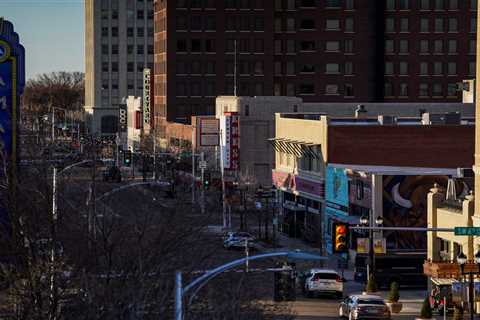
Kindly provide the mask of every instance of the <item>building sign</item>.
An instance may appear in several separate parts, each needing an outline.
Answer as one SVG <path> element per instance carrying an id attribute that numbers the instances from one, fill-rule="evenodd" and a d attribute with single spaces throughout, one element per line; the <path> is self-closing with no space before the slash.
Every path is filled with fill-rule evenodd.
<path id="1" fill-rule="evenodd" d="M 197 127 L 199 127 L 199 137 L 198 145 L 203 147 L 214 146 L 218 146 L 219 142 L 218 133 L 219 135 L 219 120 L 210 117 L 206 118 L 199 117 Z"/>
<path id="2" fill-rule="evenodd" d="M 221 135 L 220 144 L 221 152 L 222 168 L 223 170 L 238 171 L 239 169 L 239 141 L 240 137 L 239 132 L 239 118 L 238 113 L 228 112 L 220 118 L 220 129 Z"/>
<path id="3" fill-rule="evenodd" d="M 322 198 L 323 199 L 325 195 L 325 186 L 323 181 L 312 181 L 298 176 L 294 176 L 294 182 L 295 190 L 300 192 L 307 193 L 316 197 Z"/>
<path id="4" fill-rule="evenodd" d="M 120 132 L 127 132 L 128 125 L 127 118 L 127 105 L 125 104 L 121 104 L 119 107 L 119 126 Z"/>
<path id="5" fill-rule="evenodd" d="M 291 187 L 291 180 L 292 182 L 291 175 L 288 173 L 276 170 L 272 170 L 272 182 L 275 187 L 280 188 L 290 189 Z"/>
<path id="6" fill-rule="evenodd" d="M 151 71 L 149 68 L 145 68 L 143 72 L 143 117 L 144 127 L 146 130 L 150 129 L 151 119 L 151 100 L 150 102 L 151 94 Z"/>

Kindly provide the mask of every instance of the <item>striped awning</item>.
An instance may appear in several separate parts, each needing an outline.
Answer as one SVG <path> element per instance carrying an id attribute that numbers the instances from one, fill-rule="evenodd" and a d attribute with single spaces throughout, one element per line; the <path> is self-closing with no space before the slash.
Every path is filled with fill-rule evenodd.
<path id="1" fill-rule="evenodd" d="M 301 141 L 293 140 L 285 138 L 271 138 L 267 140 L 273 147 L 277 152 L 281 152 L 293 155 L 299 158 L 304 157 L 319 159 L 322 159 L 319 153 L 312 147 L 319 146 L 319 144 L 317 144 Z"/>

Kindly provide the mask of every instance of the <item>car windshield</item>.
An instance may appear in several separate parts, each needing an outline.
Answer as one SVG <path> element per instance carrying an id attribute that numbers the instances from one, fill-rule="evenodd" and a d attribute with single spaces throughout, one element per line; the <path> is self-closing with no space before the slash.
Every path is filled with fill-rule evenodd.
<path id="1" fill-rule="evenodd" d="M 362 305 L 362 304 L 375 305 L 385 305 L 384 301 L 382 300 L 372 299 L 364 300 L 366 299 L 362 299 L 358 300 L 357 304 Z"/>
<path id="2" fill-rule="evenodd" d="M 337 274 L 331 273 L 315 273 L 313 280 L 327 279 L 328 280 L 336 280 L 338 278 Z"/>

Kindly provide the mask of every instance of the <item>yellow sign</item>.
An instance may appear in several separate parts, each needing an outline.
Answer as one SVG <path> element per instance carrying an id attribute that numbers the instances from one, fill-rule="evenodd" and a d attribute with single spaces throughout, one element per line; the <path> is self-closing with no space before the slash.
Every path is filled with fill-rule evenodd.
<path id="1" fill-rule="evenodd" d="M 369 251 L 369 239 L 367 238 L 357 238 L 357 254 L 367 254 Z"/>
<path id="2" fill-rule="evenodd" d="M 386 254 L 386 242 L 385 238 L 380 238 L 382 239 L 374 239 L 373 243 L 374 251 L 375 254 Z"/>

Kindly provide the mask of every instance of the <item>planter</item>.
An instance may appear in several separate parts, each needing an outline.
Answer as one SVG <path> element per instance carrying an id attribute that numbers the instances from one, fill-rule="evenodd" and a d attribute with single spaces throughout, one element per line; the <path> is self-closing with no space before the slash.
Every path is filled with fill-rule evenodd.
<path id="1" fill-rule="evenodd" d="M 400 313 L 401 309 L 402 311 L 403 304 L 399 302 L 386 302 L 386 304 L 389 308 L 391 312 L 392 313 L 396 313 L 394 314 Z"/>

